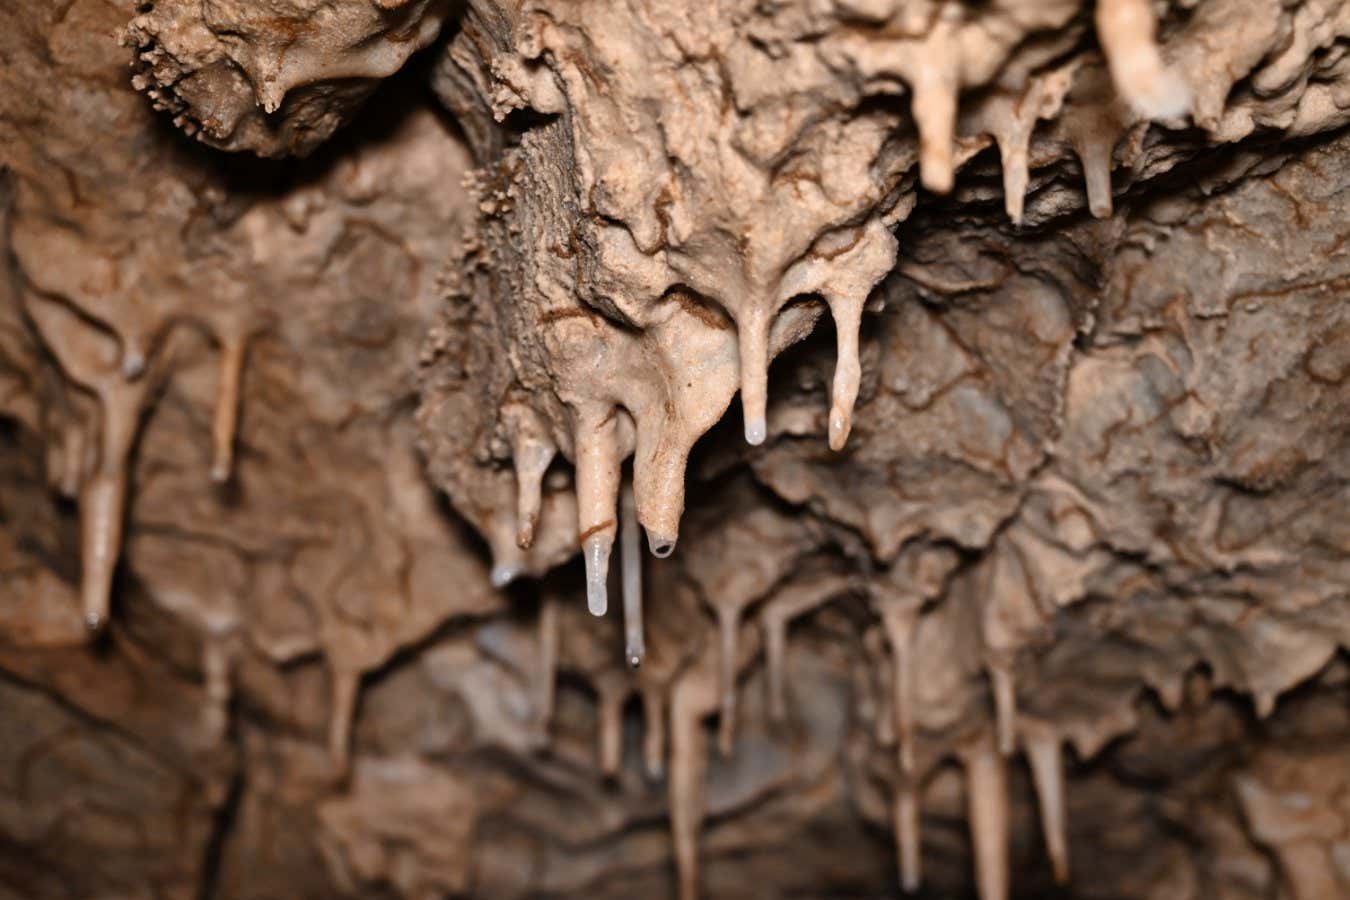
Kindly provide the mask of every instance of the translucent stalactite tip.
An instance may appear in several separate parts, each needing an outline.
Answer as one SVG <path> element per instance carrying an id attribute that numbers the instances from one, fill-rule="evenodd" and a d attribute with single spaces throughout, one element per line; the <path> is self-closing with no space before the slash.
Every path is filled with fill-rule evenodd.
<path id="1" fill-rule="evenodd" d="M 505 588 L 520 576 L 522 569 L 518 563 L 502 563 L 493 566 L 490 573 L 490 580 L 493 587 L 499 589 Z"/>
<path id="2" fill-rule="evenodd" d="M 652 555 L 658 558 L 668 558 L 673 552 L 676 545 L 676 541 L 666 538 L 656 536 L 648 534 L 649 549 Z"/>
<path id="3" fill-rule="evenodd" d="M 745 423 L 745 437 L 746 441 L 749 445 L 756 446 L 760 445 L 764 442 L 767 432 L 766 422 L 764 418 L 757 418 L 753 419 L 747 419 Z"/>
<path id="4" fill-rule="evenodd" d="M 599 617 L 607 613 L 607 583 L 609 562 L 612 540 L 608 535 L 593 535 L 585 541 L 583 547 L 583 555 L 586 574 L 586 587 L 588 608 L 592 615 Z"/>

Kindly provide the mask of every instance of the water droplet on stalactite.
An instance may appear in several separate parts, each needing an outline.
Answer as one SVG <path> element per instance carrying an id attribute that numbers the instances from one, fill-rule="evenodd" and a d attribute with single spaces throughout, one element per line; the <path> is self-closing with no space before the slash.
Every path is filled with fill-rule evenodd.
<path id="1" fill-rule="evenodd" d="M 766 409 L 767 405 L 767 372 L 769 360 L 768 338 L 770 322 L 768 313 L 753 308 L 742 322 L 738 322 L 738 350 L 740 358 L 740 385 L 746 443 L 755 446 L 762 444 L 767 437 Z"/>
<path id="2" fill-rule="evenodd" d="M 1023 742 L 1033 777 L 1041 818 L 1044 840 L 1056 883 L 1067 884 L 1069 877 L 1069 861 L 1066 826 L 1065 794 L 1061 740 L 1050 727 L 1039 724 L 1023 728 Z"/>
<path id="3" fill-rule="evenodd" d="M 987 669 L 993 690 L 999 751 L 1006 757 L 1013 754 L 1016 748 L 1016 733 L 1017 721 L 1015 683 L 1011 668 L 1002 664 L 990 664 Z"/>
<path id="4" fill-rule="evenodd" d="M 1007 784 L 1005 761 L 993 740 L 986 735 L 967 748 L 962 758 L 966 770 L 968 815 L 974 855 L 979 900 L 1007 900 L 1009 892 L 1009 830 Z"/>
<path id="5" fill-rule="evenodd" d="M 241 336 L 230 336 L 221 342 L 216 404 L 214 411 L 212 433 L 213 442 L 212 481 L 223 483 L 229 479 L 233 466 L 235 438 L 239 411 L 241 382 L 247 349 L 247 339 Z"/>
<path id="6" fill-rule="evenodd" d="M 330 676 L 329 747 L 330 763 L 339 779 L 347 776 L 350 767 L 351 733 L 360 684 L 360 672 L 351 670 L 331 669 Z"/>
<path id="7" fill-rule="evenodd" d="M 536 703 L 541 729 L 547 731 L 553 712 L 559 644 L 559 611 L 557 600 L 547 597 L 541 601 L 538 617 L 538 667 L 535 674 Z"/>
<path id="8" fill-rule="evenodd" d="M 644 765 L 647 776 L 655 781 L 663 775 L 665 763 L 665 705 L 662 689 L 654 687 L 645 687 L 641 695 L 644 719 L 644 736 L 643 745 Z"/>
<path id="9" fill-rule="evenodd" d="M 851 430 L 853 413 L 861 377 L 858 346 L 862 312 L 866 297 L 849 298 L 831 297 L 829 303 L 837 334 L 837 359 L 833 381 L 828 440 L 831 451 L 841 451 L 845 445 Z"/>
<path id="10" fill-rule="evenodd" d="M 542 505 L 542 485 L 544 476 L 556 452 L 555 446 L 536 435 L 518 436 L 512 453 L 517 484 L 517 528 L 516 543 L 521 550 L 529 549 L 533 543 Z"/>
<path id="11" fill-rule="evenodd" d="M 625 638 L 625 658 L 629 666 L 635 669 L 640 667 L 645 656 L 645 644 L 643 618 L 643 591 L 641 538 L 632 486 L 626 484 L 622 493 L 620 511 L 621 575 Z"/>
<path id="12" fill-rule="evenodd" d="M 1191 90 L 1182 78 L 1165 64 L 1156 40 L 1157 23 L 1150 0 L 1098 0 L 1095 17 L 1098 40 L 1105 56 L 1117 91 L 1140 117 L 1147 119 L 1176 117 L 1187 113 L 1191 104 Z"/>
<path id="13" fill-rule="evenodd" d="M 893 814 L 899 873 L 902 889 L 908 893 L 916 892 L 922 884 L 919 798 L 916 784 L 908 776 L 900 775 L 897 780 Z"/>
<path id="14" fill-rule="evenodd" d="M 504 589 L 517 579 L 523 573 L 523 565 L 516 561 L 493 564 L 489 575 L 492 586 L 497 589 Z"/>
<path id="15" fill-rule="evenodd" d="M 122 339 L 121 373 L 126 380 L 133 380 L 139 377 L 145 371 L 147 360 L 143 342 L 138 336 L 127 336 Z"/>
<path id="16" fill-rule="evenodd" d="M 720 712 L 718 742 L 719 751 L 724 758 L 730 758 L 734 748 L 736 724 L 736 672 L 739 650 L 740 607 L 720 604 L 717 609 L 719 633 L 719 704 Z"/>
<path id="17" fill-rule="evenodd" d="M 621 470 L 616 430 L 617 413 L 614 408 L 593 407 L 578 412 L 574 440 L 576 451 L 576 488 L 578 504 L 578 524 L 585 568 L 588 609 L 593 615 L 602 616 L 607 612 L 607 588 L 609 561 L 615 533 Z"/>

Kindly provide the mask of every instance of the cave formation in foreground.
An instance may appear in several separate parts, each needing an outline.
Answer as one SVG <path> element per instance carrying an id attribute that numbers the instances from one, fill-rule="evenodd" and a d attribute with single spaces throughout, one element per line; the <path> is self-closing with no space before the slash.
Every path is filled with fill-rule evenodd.
<path id="1" fill-rule="evenodd" d="M 1350 468 L 1350 0 L 0 0 L 0 899 L 846 897 L 1320 900 L 1350 893 Z"/>

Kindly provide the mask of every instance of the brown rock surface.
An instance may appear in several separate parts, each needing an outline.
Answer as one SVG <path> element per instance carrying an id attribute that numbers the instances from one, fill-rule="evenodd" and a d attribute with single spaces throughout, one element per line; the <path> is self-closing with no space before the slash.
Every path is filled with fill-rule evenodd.
<path id="1" fill-rule="evenodd" d="M 1350 303 L 1350 4 L 1331 0 L 784 0 L 776 2 L 325 0 L 46 0 L 0 7 L 0 898 L 22 897 L 867 896 L 1318 899 L 1350 892 L 1350 703 Z"/>

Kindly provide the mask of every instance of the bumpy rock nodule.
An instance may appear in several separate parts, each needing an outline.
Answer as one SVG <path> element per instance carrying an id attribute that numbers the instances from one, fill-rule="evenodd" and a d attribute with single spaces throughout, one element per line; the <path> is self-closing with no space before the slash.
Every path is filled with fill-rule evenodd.
<path id="1" fill-rule="evenodd" d="M 1326 896 L 1344 892 L 1338 787 L 1318 782 L 1346 751 L 1343 647 L 1350 636 L 1350 341 L 1345 244 L 1350 4 L 1256 0 L 740 4 L 383 1 L 37 5 L 1 12 L 0 157 L 6 276 L 0 288 L 4 460 L 0 496 L 5 773 L 0 870 L 27 896 L 147 891 L 265 897 L 272 891 L 629 895 L 675 888 L 681 896 L 903 889 L 1000 897 L 1075 877 L 1075 896 Z M 310 157 L 297 167 L 201 151 L 161 127 L 151 106 L 213 148 Z M 890 849 L 860 822 L 893 829 Z"/>

